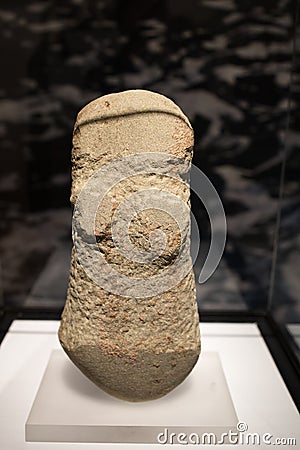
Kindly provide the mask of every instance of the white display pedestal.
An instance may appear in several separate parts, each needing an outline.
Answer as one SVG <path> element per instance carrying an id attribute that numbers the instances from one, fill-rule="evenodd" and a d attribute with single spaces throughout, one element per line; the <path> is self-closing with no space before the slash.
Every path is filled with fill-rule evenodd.
<path id="1" fill-rule="evenodd" d="M 155 443 L 169 440 L 171 433 L 184 433 L 188 435 L 193 432 L 201 435 L 206 432 L 214 433 L 219 440 L 223 433 L 235 430 L 238 422 L 218 353 L 210 352 L 202 354 L 189 377 L 179 386 L 162 398 L 146 402 L 133 403 L 117 399 L 107 394 L 96 386 L 79 371 L 62 350 L 53 350 L 39 389 L 26 424 L 26 441 L 60 442 Z"/>
<path id="2" fill-rule="evenodd" d="M 266 432 L 272 435 L 272 444 L 277 437 L 294 437 L 297 441 L 297 445 L 285 445 L 284 449 L 297 449 L 300 444 L 300 418 L 297 410 L 262 337 L 256 324 L 222 323 L 200 323 L 203 356 L 216 351 L 221 362 L 229 392 L 239 421 L 247 423 L 247 432 L 263 436 Z M 87 450 L 109 450 L 149 450 L 162 448 L 171 450 L 207 448 L 200 445 L 186 445 L 174 442 L 174 445 L 121 443 L 25 442 L 25 425 L 38 392 L 53 350 L 62 351 L 57 336 L 59 321 L 18 320 L 13 322 L 0 347 L 0 450 Z M 261 442 L 259 446 L 247 446 L 240 444 L 217 445 L 210 448 L 222 450 L 241 450 L 256 448 L 260 450 L 267 450 L 284 447 L 279 445 L 265 445 Z M 75 390 L 79 389 L 77 375 L 70 378 L 70 373 L 65 369 L 65 381 L 71 381 Z M 80 392 L 81 397 L 90 396 L 90 386 L 94 385 L 86 380 L 87 385 Z M 189 408 L 202 405 L 202 400 L 197 402 L 193 399 Z M 59 399 L 56 387 L 52 391 L 54 400 Z M 164 423 L 157 412 L 157 419 L 161 427 Z M 105 395 L 95 387 L 100 397 Z M 191 382 L 193 372 L 186 382 Z M 184 384 L 177 388 L 183 389 Z M 180 425 L 186 425 L 181 420 Z M 187 414 L 187 419 L 192 416 Z M 176 414 L 180 412 L 180 407 Z"/>

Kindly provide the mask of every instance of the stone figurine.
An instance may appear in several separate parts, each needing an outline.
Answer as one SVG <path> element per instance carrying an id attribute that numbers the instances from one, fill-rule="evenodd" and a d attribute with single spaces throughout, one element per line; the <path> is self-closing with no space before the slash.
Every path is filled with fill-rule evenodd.
<path id="1" fill-rule="evenodd" d="M 72 361 L 86 376 L 107 393 L 128 401 L 146 401 L 164 396 L 182 382 L 190 373 L 198 358 L 200 349 L 199 322 L 195 290 L 195 283 L 190 254 L 189 175 L 193 144 L 193 130 L 187 118 L 171 100 L 159 94 L 144 90 L 131 90 L 104 96 L 92 101 L 79 112 L 74 128 L 72 158 L 72 185 L 71 202 L 74 206 L 73 245 L 68 292 L 59 330 L 59 339 L 63 348 Z M 95 205 L 100 197 L 101 203 Z"/>

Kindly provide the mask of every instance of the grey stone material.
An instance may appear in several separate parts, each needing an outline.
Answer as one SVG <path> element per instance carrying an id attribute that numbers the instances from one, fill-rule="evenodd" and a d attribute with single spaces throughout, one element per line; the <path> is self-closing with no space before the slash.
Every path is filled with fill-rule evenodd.
<path id="1" fill-rule="evenodd" d="M 200 351 L 199 320 L 196 299 L 194 274 L 192 269 L 170 289 L 158 295 L 142 298 L 117 295 L 103 288 L 87 276 L 73 246 L 68 293 L 59 331 L 59 339 L 65 351 L 80 370 L 103 390 L 117 397 L 130 401 L 143 401 L 158 398 L 169 392 L 185 379 L 197 361 Z M 189 163 L 192 157 L 193 131 L 188 119 L 171 100 L 159 94 L 143 90 L 132 90 L 101 97 L 88 104 L 79 112 L 74 129 L 72 157 L 72 186 L 71 201 L 74 206 L 82 188 L 95 171 L 115 160 L 138 153 L 163 152 L 170 155 L 169 168 L 174 177 L 164 177 L 154 171 L 129 177 L 112 187 L 99 207 L 95 219 L 95 233 L 100 251 L 110 265 L 128 277 L 147 278 L 160 274 L 180 256 L 181 245 L 190 246 L 190 216 L 186 216 L 186 224 L 183 237 L 178 230 L 176 219 L 161 209 L 147 209 L 132 219 L 128 231 L 133 246 L 141 251 L 149 250 L 149 233 L 156 230 L 164 231 L 166 238 L 166 244 L 163 253 L 147 263 L 134 262 L 118 252 L 111 233 L 111 226 L 114 212 L 120 203 L 130 195 L 144 189 L 163 189 L 170 192 L 188 206 L 190 199 L 189 186 L 181 181 L 188 178 Z"/>

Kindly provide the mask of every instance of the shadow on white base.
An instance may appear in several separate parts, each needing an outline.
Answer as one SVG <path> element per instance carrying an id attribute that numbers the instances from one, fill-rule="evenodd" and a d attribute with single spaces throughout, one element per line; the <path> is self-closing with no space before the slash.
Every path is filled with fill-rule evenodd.
<path id="1" fill-rule="evenodd" d="M 158 434 L 162 444 L 166 437 L 169 444 L 170 433 L 180 433 L 191 434 L 214 433 L 217 438 L 230 430 L 235 431 L 238 420 L 224 374 L 218 352 L 208 352 L 202 354 L 192 372 L 184 382 L 163 398 L 146 402 L 132 403 L 117 399 L 105 393 L 84 376 L 68 358 L 62 350 L 53 350 L 37 394 L 25 426 L 26 441 L 55 442 L 141 443 L 158 443 Z"/>

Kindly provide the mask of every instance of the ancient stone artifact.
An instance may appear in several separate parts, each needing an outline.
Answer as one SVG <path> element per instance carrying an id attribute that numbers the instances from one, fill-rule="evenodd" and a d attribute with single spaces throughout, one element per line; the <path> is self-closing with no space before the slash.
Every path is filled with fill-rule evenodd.
<path id="1" fill-rule="evenodd" d="M 193 130 L 187 118 L 171 100 L 159 94 L 143 90 L 132 90 L 101 97 L 88 104 L 79 112 L 74 129 L 72 159 L 72 188 L 71 201 L 74 206 L 73 227 L 73 246 L 68 293 L 59 331 L 59 338 L 63 348 L 77 367 L 98 386 L 110 394 L 129 401 L 145 401 L 163 396 L 183 381 L 196 363 L 200 350 L 199 323 L 195 291 L 195 284 L 190 253 L 189 174 L 193 142 Z"/>

